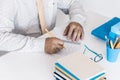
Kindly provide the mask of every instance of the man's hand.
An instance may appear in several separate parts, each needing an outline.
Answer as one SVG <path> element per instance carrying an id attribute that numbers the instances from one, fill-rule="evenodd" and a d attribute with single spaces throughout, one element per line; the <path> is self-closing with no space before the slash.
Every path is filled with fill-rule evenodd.
<path id="1" fill-rule="evenodd" d="M 83 39 L 84 35 L 84 31 L 82 27 L 79 23 L 75 22 L 71 22 L 66 28 L 64 32 L 64 36 L 67 36 L 67 38 L 72 40 L 73 41 L 77 41 L 81 39 Z"/>
<path id="2" fill-rule="evenodd" d="M 51 54 L 57 53 L 58 52 L 65 47 L 62 46 L 64 46 L 64 42 L 61 40 L 55 37 L 49 37 L 51 38 L 46 38 L 45 43 L 45 52 Z"/>

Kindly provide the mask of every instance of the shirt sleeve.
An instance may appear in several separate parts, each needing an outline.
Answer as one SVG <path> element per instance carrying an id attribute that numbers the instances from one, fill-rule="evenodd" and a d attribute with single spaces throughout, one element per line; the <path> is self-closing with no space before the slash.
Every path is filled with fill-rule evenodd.
<path id="1" fill-rule="evenodd" d="M 85 13 L 83 9 L 81 0 L 59 0 L 58 3 L 58 8 L 62 9 L 64 12 L 68 13 L 70 18 L 70 22 L 77 22 L 81 24 L 81 25 L 85 25 L 84 24 L 86 20 L 86 16 Z"/>
<path id="2" fill-rule="evenodd" d="M 19 34 L 12 33 L 12 30 L 15 28 L 14 23 L 14 18 L 17 11 L 17 7 L 16 0 L 4 0 L 0 2 L 0 51 L 25 51 L 23 52 L 27 51 L 38 52 L 44 51 L 44 47 L 45 39 L 41 39 L 32 37 L 26 36 Z"/>
<path id="3" fill-rule="evenodd" d="M 28 53 L 28 51 L 32 52 L 30 51 L 35 52 L 41 52 L 42 51 L 43 53 L 44 49 L 45 39 L 44 38 L 42 39 L 32 37 L 20 35 L 21 34 L 15 34 L 10 32 L 4 31 L 6 32 L 0 32 L 0 51 L 25 51 L 23 52 L 27 51 Z"/>

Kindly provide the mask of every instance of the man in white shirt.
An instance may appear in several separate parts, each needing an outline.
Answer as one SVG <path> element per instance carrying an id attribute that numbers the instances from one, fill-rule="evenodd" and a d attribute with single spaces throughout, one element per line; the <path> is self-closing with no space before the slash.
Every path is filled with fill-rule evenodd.
<path id="1" fill-rule="evenodd" d="M 63 47 L 64 42 L 60 40 L 61 39 L 51 37 L 51 38 L 44 39 L 40 39 L 35 37 L 27 36 L 29 34 L 34 34 L 38 33 L 41 34 L 39 26 L 39 22 L 37 5 L 36 0 L 1 0 L 0 3 L 0 51 L 13 51 L 17 50 L 30 51 L 34 51 L 39 52 L 45 50 L 46 52 L 51 54 L 60 51 Z M 70 23 L 66 28 L 64 34 L 66 36 L 70 39 L 74 41 L 77 41 L 83 37 L 84 33 L 82 26 L 85 20 L 84 14 L 82 9 L 80 0 L 43 0 L 44 6 L 45 16 L 46 22 L 48 26 L 47 28 L 48 30 L 52 30 L 54 28 L 55 24 L 57 10 L 58 8 L 62 10 L 67 13 L 69 12 L 70 18 Z"/>

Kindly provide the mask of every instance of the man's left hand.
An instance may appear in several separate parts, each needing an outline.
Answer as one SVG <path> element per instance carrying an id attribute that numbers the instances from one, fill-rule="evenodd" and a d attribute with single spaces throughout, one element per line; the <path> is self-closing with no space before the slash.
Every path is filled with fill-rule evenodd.
<path id="1" fill-rule="evenodd" d="M 73 41 L 77 41 L 81 39 L 83 39 L 84 35 L 84 31 L 83 28 L 79 23 L 75 22 L 71 22 L 66 28 L 64 32 L 64 36 L 67 36 L 67 38 L 72 40 Z"/>

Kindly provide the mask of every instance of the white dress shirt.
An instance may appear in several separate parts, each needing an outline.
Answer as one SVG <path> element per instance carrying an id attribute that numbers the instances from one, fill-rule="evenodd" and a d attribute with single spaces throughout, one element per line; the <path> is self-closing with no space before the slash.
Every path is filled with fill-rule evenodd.
<path id="1" fill-rule="evenodd" d="M 40 51 L 44 51 L 44 43 L 45 39 L 39 39 L 34 37 L 28 36 L 26 35 L 33 33 L 41 33 L 40 31 L 39 24 L 38 13 L 36 0 L 0 0 L 0 51 L 13 51 L 17 50 L 32 51 L 38 52 Z M 74 21 L 78 22 L 82 25 L 85 20 L 84 14 L 82 8 L 81 9 L 81 4 L 80 0 L 43 0 L 44 5 L 45 17 L 47 25 L 49 30 L 53 29 L 55 25 L 56 16 L 57 12 L 57 8 L 58 9 L 64 10 L 63 11 L 68 13 L 69 12 L 70 17 L 70 21 Z"/>

